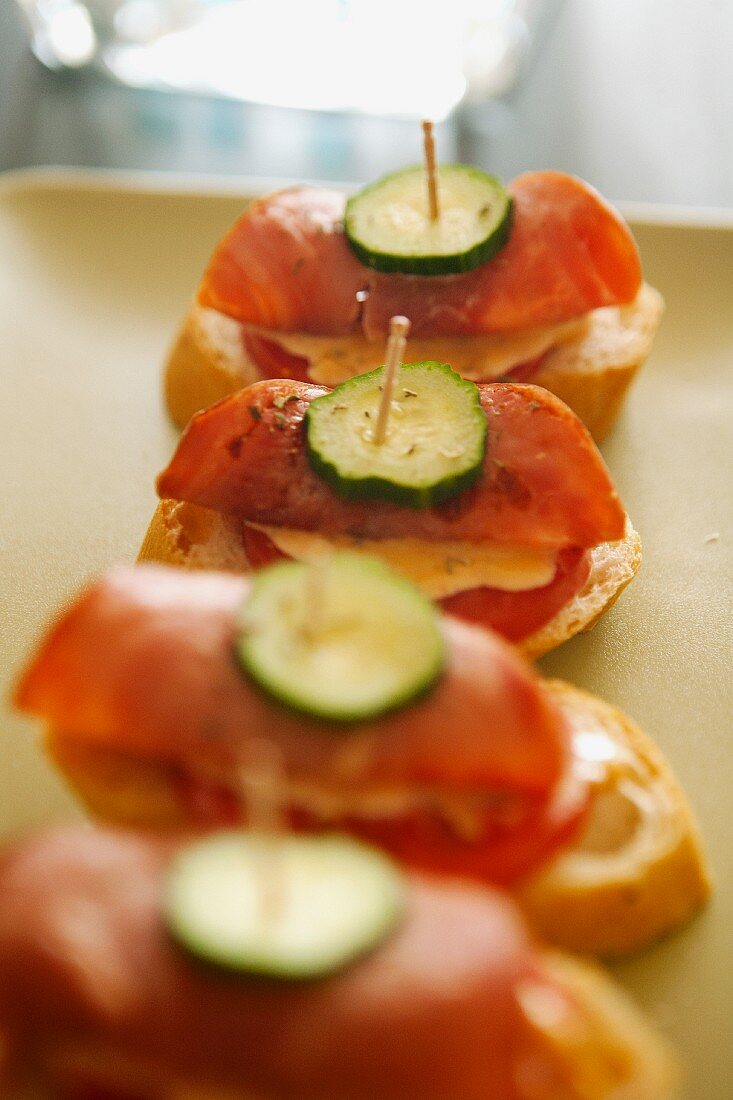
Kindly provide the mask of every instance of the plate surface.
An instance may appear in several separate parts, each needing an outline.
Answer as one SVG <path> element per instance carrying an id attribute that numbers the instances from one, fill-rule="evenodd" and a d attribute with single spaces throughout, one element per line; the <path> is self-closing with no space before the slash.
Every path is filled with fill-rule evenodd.
<path id="1" fill-rule="evenodd" d="M 688 1067 L 687 1100 L 725 1100 L 733 1078 L 733 815 L 731 811 L 733 702 L 733 225 L 703 225 L 699 213 L 686 224 L 670 224 L 662 211 L 634 226 L 649 281 L 663 292 L 668 308 L 653 353 L 604 452 L 645 546 L 640 575 L 598 627 L 543 660 L 542 669 L 590 689 L 627 711 L 661 743 L 698 812 L 718 881 L 717 896 L 704 916 L 642 957 L 614 967 L 618 975 L 676 1043 Z M 3 497 L 0 563 L 3 623 L 0 651 L 4 700 L 28 650 L 53 612 L 85 579 L 111 562 L 133 559 L 155 505 L 152 479 L 170 455 L 176 436 L 163 415 L 159 366 L 215 241 L 242 208 L 242 198 L 207 185 L 175 187 L 168 181 L 44 174 L 0 177 L 0 342 L 4 396 L 0 408 L 0 481 Z M 8 835 L 34 823 L 80 814 L 38 751 L 36 729 L 6 708 L 0 752 L 0 834 Z"/>

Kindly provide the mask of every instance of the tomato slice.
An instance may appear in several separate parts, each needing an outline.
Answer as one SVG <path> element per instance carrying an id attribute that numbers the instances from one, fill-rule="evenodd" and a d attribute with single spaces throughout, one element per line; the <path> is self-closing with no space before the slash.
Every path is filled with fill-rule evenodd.
<path id="1" fill-rule="evenodd" d="M 530 382 L 540 369 L 547 357 L 553 349 L 551 348 L 541 354 L 531 359 L 516 364 L 512 367 L 501 377 L 500 381 L 519 383 L 523 383 Z M 487 379 L 487 382 L 497 381 L 500 379 Z"/>
<path id="2" fill-rule="evenodd" d="M 325 829 L 343 831 L 385 850 L 402 863 L 416 869 L 449 876 L 464 876 L 497 885 L 507 885 L 540 866 L 555 852 L 567 844 L 576 833 L 587 811 L 588 801 L 586 784 L 571 780 L 562 804 L 526 797 L 507 804 L 499 798 L 495 807 L 487 809 L 477 819 L 474 835 L 467 839 L 440 811 L 424 809 L 389 817 L 349 815 L 324 821 L 301 808 L 287 810 L 285 814 L 288 829 L 300 832 L 317 832 Z M 186 817 L 196 828 L 240 827 L 247 824 L 245 809 L 237 795 L 225 788 L 186 776 L 179 776 L 174 784 Z"/>
<path id="3" fill-rule="evenodd" d="M 589 576 L 591 565 L 590 553 L 577 548 L 569 548 L 558 553 L 555 577 L 548 585 L 541 588 L 515 592 L 486 587 L 473 588 L 455 594 L 439 601 L 444 611 L 457 617 L 492 629 L 509 641 L 517 643 L 530 636 L 552 619 L 582 588 Z M 252 568 L 261 568 L 287 557 L 264 532 L 245 524 L 242 529 L 242 539 L 245 552 Z"/>
<path id="4" fill-rule="evenodd" d="M 282 560 L 286 560 L 290 557 L 279 549 L 266 533 L 247 524 L 242 524 L 242 539 L 243 547 L 251 568 L 258 569 Z"/>
<path id="5" fill-rule="evenodd" d="M 309 381 L 309 359 L 289 353 L 277 343 L 245 328 L 242 335 L 245 352 L 255 365 L 262 379 L 289 378 L 305 382 Z"/>
<path id="6" fill-rule="evenodd" d="M 577 831 L 587 806 L 586 789 L 580 785 L 576 796 L 561 815 L 554 816 L 544 804 L 517 806 L 516 811 L 520 824 L 487 811 L 475 837 L 467 839 L 458 835 L 452 824 L 437 813 L 415 811 L 402 817 L 388 818 L 348 816 L 328 824 L 386 850 L 400 862 L 415 869 L 450 876 L 464 876 L 495 885 L 508 885 L 542 865 L 552 854 L 567 844 Z M 315 823 L 295 816 L 293 827 L 313 829 Z"/>
<path id="7" fill-rule="evenodd" d="M 245 352 L 256 368 L 261 379 L 271 379 L 286 378 L 306 382 L 310 380 L 310 360 L 304 356 L 299 356 L 288 351 L 276 341 L 270 340 L 245 326 L 242 332 L 242 340 Z M 550 351 L 545 351 L 539 356 L 517 363 L 501 376 L 501 381 L 518 382 L 529 382 L 540 369 Z M 497 382 L 497 378 L 488 377 L 478 381 L 486 383 Z"/>
<path id="8" fill-rule="evenodd" d="M 480 587 L 457 593 L 440 601 L 443 610 L 459 618 L 491 628 L 509 641 L 517 643 L 532 635 L 552 619 L 582 588 L 589 576 L 591 567 L 591 553 L 574 547 L 558 552 L 556 575 L 548 585 L 540 588 L 516 592 L 510 592 L 487 587 Z"/>

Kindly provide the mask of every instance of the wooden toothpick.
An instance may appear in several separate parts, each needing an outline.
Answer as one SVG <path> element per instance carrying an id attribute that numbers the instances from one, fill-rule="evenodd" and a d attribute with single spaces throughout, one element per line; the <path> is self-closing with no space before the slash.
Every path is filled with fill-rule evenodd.
<path id="1" fill-rule="evenodd" d="M 390 332 L 387 347 L 382 395 L 379 408 L 377 423 L 374 431 L 373 442 L 378 445 L 384 441 L 396 374 L 403 357 L 410 326 L 409 320 L 402 316 L 395 316 L 390 319 Z"/>
<path id="2" fill-rule="evenodd" d="M 306 563 L 306 572 L 304 586 L 304 609 L 306 617 L 302 626 L 302 637 L 307 643 L 316 639 L 324 619 L 326 588 L 326 575 L 325 560 L 319 556 L 315 556 Z"/>
<path id="3" fill-rule="evenodd" d="M 265 739 L 253 738 L 247 746 L 247 758 L 242 771 L 242 783 L 246 800 L 247 813 L 250 830 L 269 842 L 262 850 L 259 870 L 260 888 L 260 919 L 263 927 L 269 926 L 282 911 L 285 901 L 285 884 L 282 865 L 277 846 L 278 839 L 283 829 L 284 794 L 283 790 L 284 770 L 282 755 L 273 743 Z"/>
<path id="4" fill-rule="evenodd" d="M 438 220 L 440 215 L 437 186 L 435 155 L 435 146 L 432 121 L 423 119 L 422 124 L 424 143 L 424 151 L 427 179 L 430 219 L 434 222 Z"/>
<path id="5" fill-rule="evenodd" d="M 283 763 L 281 753 L 271 741 L 260 738 L 253 738 L 247 745 L 247 755 L 244 763 L 242 781 L 245 791 L 249 824 L 252 831 L 268 835 L 276 835 L 282 831 L 281 811 L 282 807 Z"/>

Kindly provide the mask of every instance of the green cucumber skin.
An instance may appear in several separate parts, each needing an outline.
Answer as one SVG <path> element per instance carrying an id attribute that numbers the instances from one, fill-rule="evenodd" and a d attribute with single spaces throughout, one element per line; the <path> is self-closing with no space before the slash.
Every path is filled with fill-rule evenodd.
<path id="1" fill-rule="evenodd" d="M 353 252 L 364 266 L 385 274 L 401 274 L 429 278 L 464 274 L 484 265 L 502 250 L 508 242 L 513 222 L 514 203 L 511 199 L 507 219 L 490 238 L 465 252 L 448 257 L 427 257 L 413 256 L 396 257 L 392 254 L 376 252 L 349 238 L 349 244 Z"/>
<path id="2" fill-rule="evenodd" d="M 350 226 L 353 216 L 354 204 L 383 184 L 413 170 L 409 168 L 388 175 L 362 189 L 347 200 L 344 217 L 345 237 L 349 246 L 362 264 L 381 273 L 433 277 L 464 274 L 486 263 L 505 247 L 509 239 L 514 219 L 514 199 L 508 194 L 506 215 L 500 224 L 490 236 L 464 252 L 447 255 L 432 255 L 428 256 L 397 254 L 370 249 L 360 240 L 351 236 Z M 486 177 L 501 188 L 501 183 L 498 178 L 462 165 L 444 165 L 445 169 L 464 168 Z"/>
<path id="3" fill-rule="evenodd" d="M 369 940 L 360 944 L 356 951 L 345 952 L 341 955 L 335 955 L 326 963 L 318 959 L 315 963 L 304 963 L 299 967 L 293 964 L 279 966 L 270 959 L 262 959 L 253 954 L 239 960 L 208 950 L 205 945 L 196 943 L 195 937 L 179 928 L 171 928 L 170 933 L 175 942 L 202 966 L 208 967 L 217 974 L 230 975 L 233 979 L 240 978 L 284 984 L 303 984 L 328 979 L 377 950 L 398 924 L 402 914 L 398 911 L 385 918 L 383 927 L 374 929 Z"/>
<path id="4" fill-rule="evenodd" d="M 425 676 L 423 682 L 391 697 L 380 707 L 372 707 L 367 713 L 346 707 L 323 709 L 308 706 L 299 695 L 288 695 L 280 684 L 273 685 L 257 670 L 253 672 L 253 663 L 241 644 L 236 647 L 235 658 L 248 676 L 251 684 L 270 702 L 275 701 L 283 710 L 300 719 L 304 717 L 315 720 L 334 735 L 356 733 L 361 725 L 368 725 L 390 714 L 425 698 L 436 686 L 445 666 L 444 655 Z"/>
<path id="5" fill-rule="evenodd" d="M 348 500 L 381 500 L 416 510 L 436 506 L 473 486 L 482 476 L 483 464 L 447 479 L 432 487 L 416 488 L 395 483 L 387 479 L 374 476 L 361 479 L 344 480 L 333 465 L 327 462 L 307 445 L 307 454 L 312 468 L 341 498 Z"/>
<path id="6" fill-rule="evenodd" d="M 358 558 L 359 569 L 389 578 L 390 584 L 405 588 L 431 612 L 428 621 L 421 629 L 435 631 L 436 650 L 434 662 L 425 668 L 423 676 L 385 698 L 382 704 L 376 705 L 372 702 L 367 708 L 356 708 L 346 704 L 325 706 L 321 704 L 312 705 L 297 691 L 290 690 L 287 682 L 275 681 L 262 667 L 257 655 L 257 640 L 244 633 L 239 634 L 234 644 L 234 658 L 240 668 L 247 676 L 251 685 L 270 701 L 274 701 L 286 711 L 299 718 L 312 718 L 335 735 L 353 733 L 361 724 L 370 723 L 426 697 L 437 685 L 445 668 L 446 660 L 445 644 L 431 602 L 403 578 L 391 573 L 381 561 Z M 287 573 L 302 572 L 307 568 L 302 562 L 284 561 L 269 566 L 254 577 L 253 586 L 261 587 L 269 579 Z"/>
<path id="7" fill-rule="evenodd" d="M 375 860 L 375 865 L 383 868 L 385 905 L 381 920 L 375 923 L 367 934 L 338 952 L 334 951 L 328 960 L 320 956 L 301 960 L 300 964 L 279 962 L 271 956 L 264 956 L 253 951 L 237 955 L 219 950 L 199 935 L 179 909 L 176 902 L 185 850 L 174 859 L 167 872 L 163 898 L 163 910 L 169 936 L 195 961 L 221 975 L 229 974 L 234 979 L 272 980 L 277 983 L 304 983 L 328 978 L 377 949 L 396 929 L 404 918 L 406 901 L 403 874 L 386 854 L 348 836 L 346 840 L 349 846 Z M 250 839 L 252 834 L 225 832 L 208 839 L 210 843 L 237 841 L 241 838 Z M 338 834 L 321 834 L 319 838 L 302 838 L 305 842 L 327 844 L 342 841 Z"/>
<path id="8" fill-rule="evenodd" d="M 317 416 L 319 402 L 327 403 L 348 395 L 343 389 L 360 380 L 375 377 L 383 368 L 378 369 L 348 380 L 329 393 L 312 401 L 309 405 L 304 418 L 305 443 L 307 456 L 312 469 L 344 500 L 384 500 L 394 504 L 418 510 L 438 505 L 470 488 L 479 481 L 483 473 L 488 436 L 488 423 L 482 409 L 481 414 L 484 420 L 481 445 L 484 457 L 477 465 L 470 469 L 448 477 L 431 486 L 416 487 L 398 483 L 379 476 L 360 478 L 345 477 L 334 464 L 330 463 L 310 444 L 310 428 L 314 405 Z M 402 364 L 402 372 L 425 365 L 449 367 L 436 361 L 428 361 L 424 363 Z M 456 375 L 457 380 L 467 387 L 475 385 Z M 481 409 L 478 391 L 476 387 L 476 406 Z"/>

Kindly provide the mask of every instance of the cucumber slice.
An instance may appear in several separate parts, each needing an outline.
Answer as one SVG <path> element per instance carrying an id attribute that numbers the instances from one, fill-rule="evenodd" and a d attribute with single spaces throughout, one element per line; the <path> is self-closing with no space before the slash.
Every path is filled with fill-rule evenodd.
<path id="1" fill-rule="evenodd" d="M 506 244 L 511 229 L 513 205 L 511 197 L 497 178 L 473 167 L 455 164 L 439 166 L 437 170 L 440 216 L 435 222 L 430 219 L 425 168 L 421 166 L 411 167 L 387 176 L 363 189 L 349 199 L 346 206 L 344 223 L 347 240 L 362 263 L 379 271 L 423 275 L 444 275 L 469 271 L 486 262 Z"/>
<path id="2" fill-rule="evenodd" d="M 221 833 L 188 846 L 175 859 L 168 874 L 164 898 L 164 915 L 171 934 L 182 946 L 204 960 L 234 970 L 284 979 L 311 979 L 331 973 L 377 945 L 398 922 L 404 907 L 404 885 L 397 868 L 380 852 L 345 837 L 268 836 L 239 833 Z"/>
<path id="3" fill-rule="evenodd" d="M 307 452 L 311 466 L 340 495 L 348 499 L 381 498 L 407 507 L 422 508 L 438 504 L 472 485 L 481 475 L 487 440 L 487 420 L 480 404 L 478 387 L 440 362 L 403 364 L 396 379 L 385 439 L 380 445 L 373 442 L 384 376 L 383 368 L 352 378 L 310 403 L 305 419 Z"/>
<path id="4" fill-rule="evenodd" d="M 347 553 L 338 553 L 311 564 L 295 562 L 279 563 L 257 574 L 241 614 L 242 632 L 236 649 L 245 669 L 263 689 L 285 704 L 316 717 L 349 722 L 372 718 L 405 704 L 429 688 L 440 674 L 444 658 L 444 646 L 435 609 L 426 597 L 379 562 Z"/>

